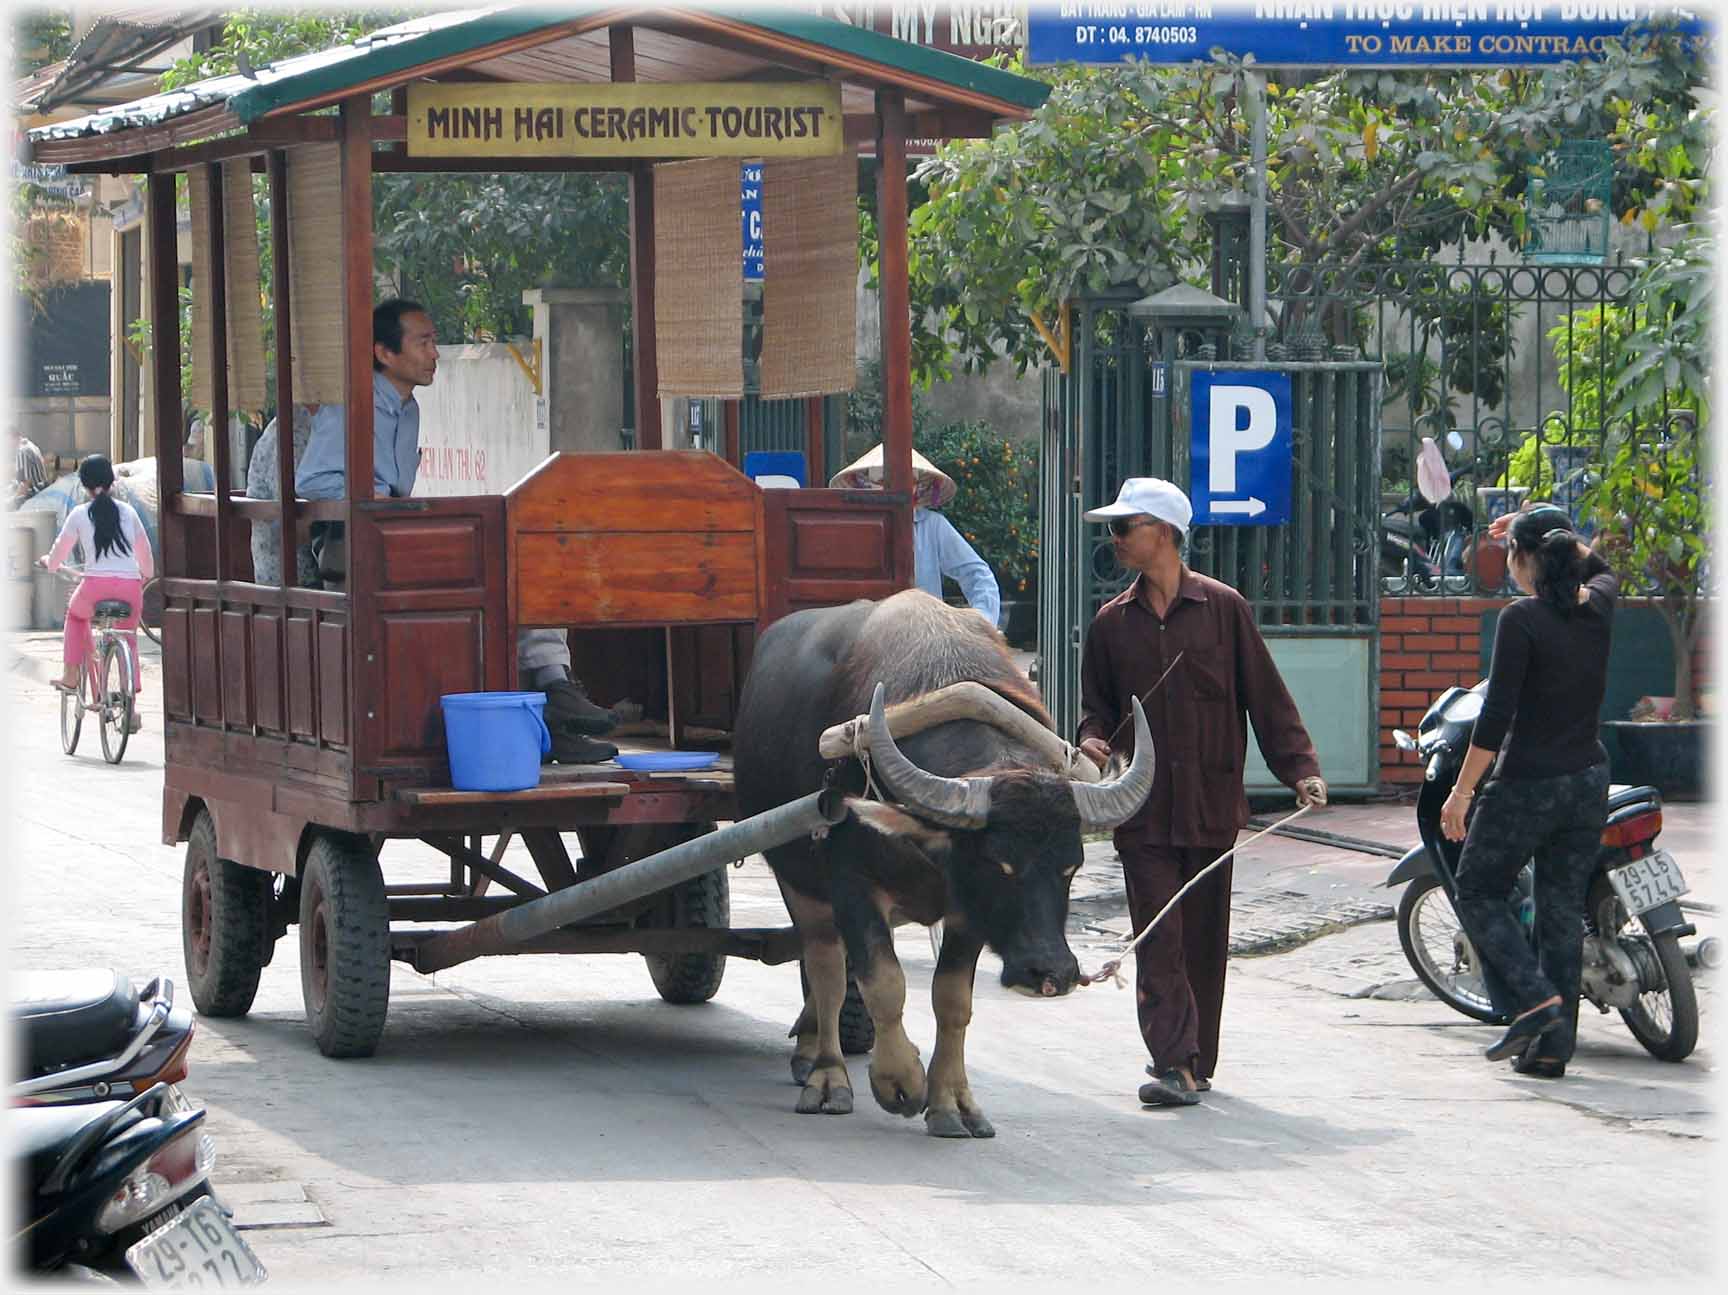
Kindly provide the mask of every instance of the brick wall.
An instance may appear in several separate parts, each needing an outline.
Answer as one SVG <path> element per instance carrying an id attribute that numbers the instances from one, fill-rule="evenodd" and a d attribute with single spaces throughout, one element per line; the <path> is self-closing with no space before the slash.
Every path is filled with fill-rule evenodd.
<path id="1" fill-rule="evenodd" d="M 1380 715 L 1379 720 L 1380 783 L 1386 787 L 1421 783 L 1423 769 L 1415 754 L 1397 750 L 1391 732 L 1398 727 L 1412 733 L 1435 696 L 1447 686 L 1471 686 L 1483 676 L 1481 632 L 1482 613 L 1503 607 L 1512 600 L 1503 598 L 1386 598 L 1381 601 Z M 1693 662 L 1694 684 L 1704 687 L 1710 680 L 1707 610 Z M 1646 600 L 1624 600 L 1623 606 L 1646 605 Z"/>

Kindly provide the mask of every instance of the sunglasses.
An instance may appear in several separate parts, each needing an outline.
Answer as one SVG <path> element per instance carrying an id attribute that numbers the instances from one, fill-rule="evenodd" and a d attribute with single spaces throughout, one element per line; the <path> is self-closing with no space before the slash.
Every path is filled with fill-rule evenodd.
<path id="1" fill-rule="evenodd" d="M 1136 529 L 1154 524 L 1151 520 L 1142 518 L 1133 519 L 1116 519 L 1109 522 L 1108 527 L 1111 534 L 1117 538 L 1126 538 Z"/>

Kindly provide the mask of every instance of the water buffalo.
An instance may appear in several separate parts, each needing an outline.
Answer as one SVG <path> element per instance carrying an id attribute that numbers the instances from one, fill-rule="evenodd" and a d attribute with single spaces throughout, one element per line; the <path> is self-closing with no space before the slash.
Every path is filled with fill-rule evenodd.
<path id="1" fill-rule="evenodd" d="M 792 1061 L 799 1113 L 850 1113 L 854 1099 L 839 1040 L 839 1019 L 850 970 L 876 1028 L 870 1073 L 871 1090 L 882 1108 L 909 1118 L 924 1111 L 928 1133 L 946 1137 L 991 1137 L 995 1132 L 968 1087 L 963 1048 L 977 958 L 986 944 L 1002 959 L 1002 984 L 1032 994 L 1065 995 L 1080 975 L 1065 935 L 1068 891 L 1082 860 L 1082 832 L 1112 828 L 1136 811 L 1152 786 L 1153 747 L 1137 702 L 1135 759 L 1115 781 L 1092 784 L 1052 770 L 1050 718 L 998 632 L 973 613 L 912 589 L 881 601 L 796 612 L 767 629 L 757 644 L 734 732 L 736 784 L 740 813 L 753 815 L 834 782 L 848 792 L 850 813 L 822 839 L 805 839 L 767 852 L 789 911 L 802 937 L 808 989 Z M 938 1033 L 928 1075 L 902 1025 L 906 983 L 893 949 L 892 927 L 906 921 L 944 926 L 932 993 Z M 948 719 L 895 741 L 885 717 L 886 704 L 922 696 L 972 680 L 1036 722 L 1031 735 L 981 717 Z M 868 799 L 865 764 L 857 758 L 827 761 L 818 747 L 824 730 L 867 712 L 870 771 L 883 799 Z"/>

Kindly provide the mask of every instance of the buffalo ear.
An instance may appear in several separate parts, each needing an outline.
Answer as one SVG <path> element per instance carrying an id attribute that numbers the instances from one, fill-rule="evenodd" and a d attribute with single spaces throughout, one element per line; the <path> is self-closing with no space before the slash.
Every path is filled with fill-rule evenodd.
<path id="1" fill-rule="evenodd" d="M 948 832 L 930 824 L 899 807 L 855 797 L 847 797 L 846 805 L 861 824 L 882 835 L 904 841 L 930 855 L 946 851 L 951 844 Z"/>

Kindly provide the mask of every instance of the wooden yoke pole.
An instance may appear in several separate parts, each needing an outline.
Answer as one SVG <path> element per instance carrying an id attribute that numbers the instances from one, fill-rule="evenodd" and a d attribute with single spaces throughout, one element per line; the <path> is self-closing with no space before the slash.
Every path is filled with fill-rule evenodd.
<path id="1" fill-rule="evenodd" d="M 281 574 L 280 585 L 285 590 L 297 584 L 298 511 L 295 487 L 294 432 L 292 376 L 292 322 L 290 284 L 290 248 L 286 151 L 276 148 L 268 154 L 268 168 L 271 220 L 272 286 L 275 309 L 276 354 L 277 456 Z"/>
<path id="2" fill-rule="evenodd" d="M 639 161 L 631 167 L 629 202 L 635 433 L 637 449 L 658 450 L 662 448 L 661 408 L 659 399 L 656 328 L 653 164 Z M 609 28 L 611 81 L 625 84 L 636 80 L 633 28 L 615 25 Z"/>
<path id="3" fill-rule="evenodd" d="M 913 494 L 910 313 L 908 270 L 908 204 L 906 154 L 907 119 L 903 94 L 897 91 L 879 90 L 876 95 L 877 153 L 877 215 L 879 238 L 880 325 L 882 362 L 885 487 L 888 491 L 902 493 L 910 502 Z M 913 578 L 912 509 L 909 502 L 895 522 L 897 531 L 895 582 L 903 588 L 911 586 Z"/>
<path id="4" fill-rule="evenodd" d="M 341 255 L 344 284 L 343 338 L 345 351 L 344 390 L 346 437 L 346 495 L 352 520 L 352 502 L 372 499 L 374 475 L 374 422 L 372 364 L 373 249 L 371 175 L 370 102 L 363 94 L 344 100 L 341 105 L 340 175 L 342 208 Z M 350 559 L 347 586 L 353 591 L 356 564 Z"/>
<path id="5" fill-rule="evenodd" d="M 153 172 L 147 179 L 149 244 L 147 256 L 152 341 L 151 358 L 155 405 L 155 432 L 158 478 L 158 532 L 162 547 L 161 573 L 169 577 L 183 577 L 188 574 L 185 539 L 185 521 L 179 511 L 179 499 L 184 489 L 182 398 L 180 369 L 179 276 L 177 248 L 176 175 Z"/>

